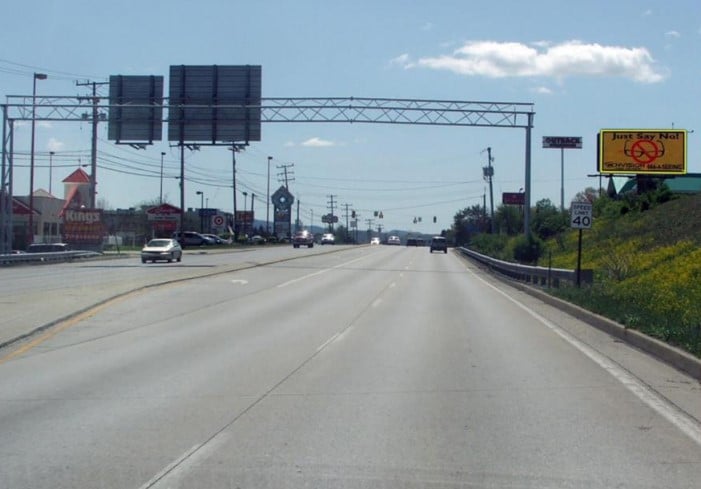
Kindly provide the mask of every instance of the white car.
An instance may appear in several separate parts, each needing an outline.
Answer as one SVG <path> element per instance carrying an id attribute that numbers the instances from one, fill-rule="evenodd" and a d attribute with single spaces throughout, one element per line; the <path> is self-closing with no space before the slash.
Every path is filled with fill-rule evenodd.
<path id="1" fill-rule="evenodd" d="M 390 236 L 387 240 L 387 244 L 390 245 L 400 245 L 401 243 L 401 241 L 399 237 L 397 236 Z"/>
<path id="2" fill-rule="evenodd" d="M 370 244 L 373 245 L 379 245 L 380 243 L 380 238 L 378 237 L 372 237 L 370 241 Z"/>
<path id="3" fill-rule="evenodd" d="M 175 261 L 180 262 L 182 258 L 182 249 L 179 243 L 176 239 L 159 238 L 150 240 L 143 248 L 141 252 L 141 259 L 142 263 L 146 263 L 148 261 L 155 262 L 160 260 L 170 262 Z"/>
<path id="4" fill-rule="evenodd" d="M 335 238 L 334 234 L 328 233 L 324 233 L 326 234 L 323 234 L 321 239 L 320 242 L 321 245 L 328 244 L 335 244 Z"/>

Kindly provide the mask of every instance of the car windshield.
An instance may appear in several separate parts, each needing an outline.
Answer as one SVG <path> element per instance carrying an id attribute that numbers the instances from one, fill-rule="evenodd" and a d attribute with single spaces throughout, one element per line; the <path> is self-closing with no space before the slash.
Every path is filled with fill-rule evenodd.
<path id="1" fill-rule="evenodd" d="M 264 0 L 156 1 L 4 0 L 0 65 L 0 489 L 378 489 L 701 489 L 701 0 Z"/>
<path id="2" fill-rule="evenodd" d="M 148 247 L 166 247 L 170 246 L 172 242 L 170 240 L 160 239 L 156 239 L 149 241 L 147 244 Z"/>

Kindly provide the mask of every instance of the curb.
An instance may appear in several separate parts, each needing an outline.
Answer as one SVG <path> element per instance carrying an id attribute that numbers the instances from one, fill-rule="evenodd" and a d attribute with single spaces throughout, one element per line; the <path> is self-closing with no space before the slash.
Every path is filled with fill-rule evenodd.
<path id="1" fill-rule="evenodd" d="M 553 296 L 542 290 L 509 279 L 480 266 L 480 269 L 488 271 L 494 277 L 552 306 L 557 308 L 590 325 L 647 353 L 689 375 L 695 379 L 701 382 L 701 360 L 687 352 L 644 334 L 636 330 L 630 329 L 612 320 L 587 310 L 579 306 Z M 462 258 L 469 259 L 460 254 Z"/>

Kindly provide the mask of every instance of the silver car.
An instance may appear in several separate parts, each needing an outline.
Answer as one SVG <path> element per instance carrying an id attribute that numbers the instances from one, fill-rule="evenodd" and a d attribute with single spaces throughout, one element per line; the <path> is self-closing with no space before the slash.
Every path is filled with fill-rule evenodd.
<path id="1" fill-rule="evenodd" d="M 160 260 L 170 262 L 175 261 L 180 262 L 182 258 L 182 249 L 178 241 L 174 239 L 160 238 L 150 240 L 143 248 L 141 252 L 141 259 L 142 263 L 146 263 L 148 261 L 155 262 Z"/>

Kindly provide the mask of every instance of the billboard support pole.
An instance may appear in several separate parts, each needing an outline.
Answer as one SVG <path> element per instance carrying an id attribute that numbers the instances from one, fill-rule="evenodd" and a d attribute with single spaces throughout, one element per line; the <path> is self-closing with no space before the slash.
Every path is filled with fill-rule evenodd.
<path id="1" fill-rule="evenodd" d="M 564 148 L 560 148 L 561 152 L 561 193 L 561 204 L 560 208 L 561 212 L 564 212 Z"/>
<path id="2" fill-rule="evenodd" d="M 184 223 L 185 201 L 184 176 L 185 169 L 184 160 L 184 155 L 185 145 L 181 141 L 180 148 L 180 175 L 179 179 L 180 181 L 180 208 L 179 235 L 182 239 L 184 231 Z"/>

